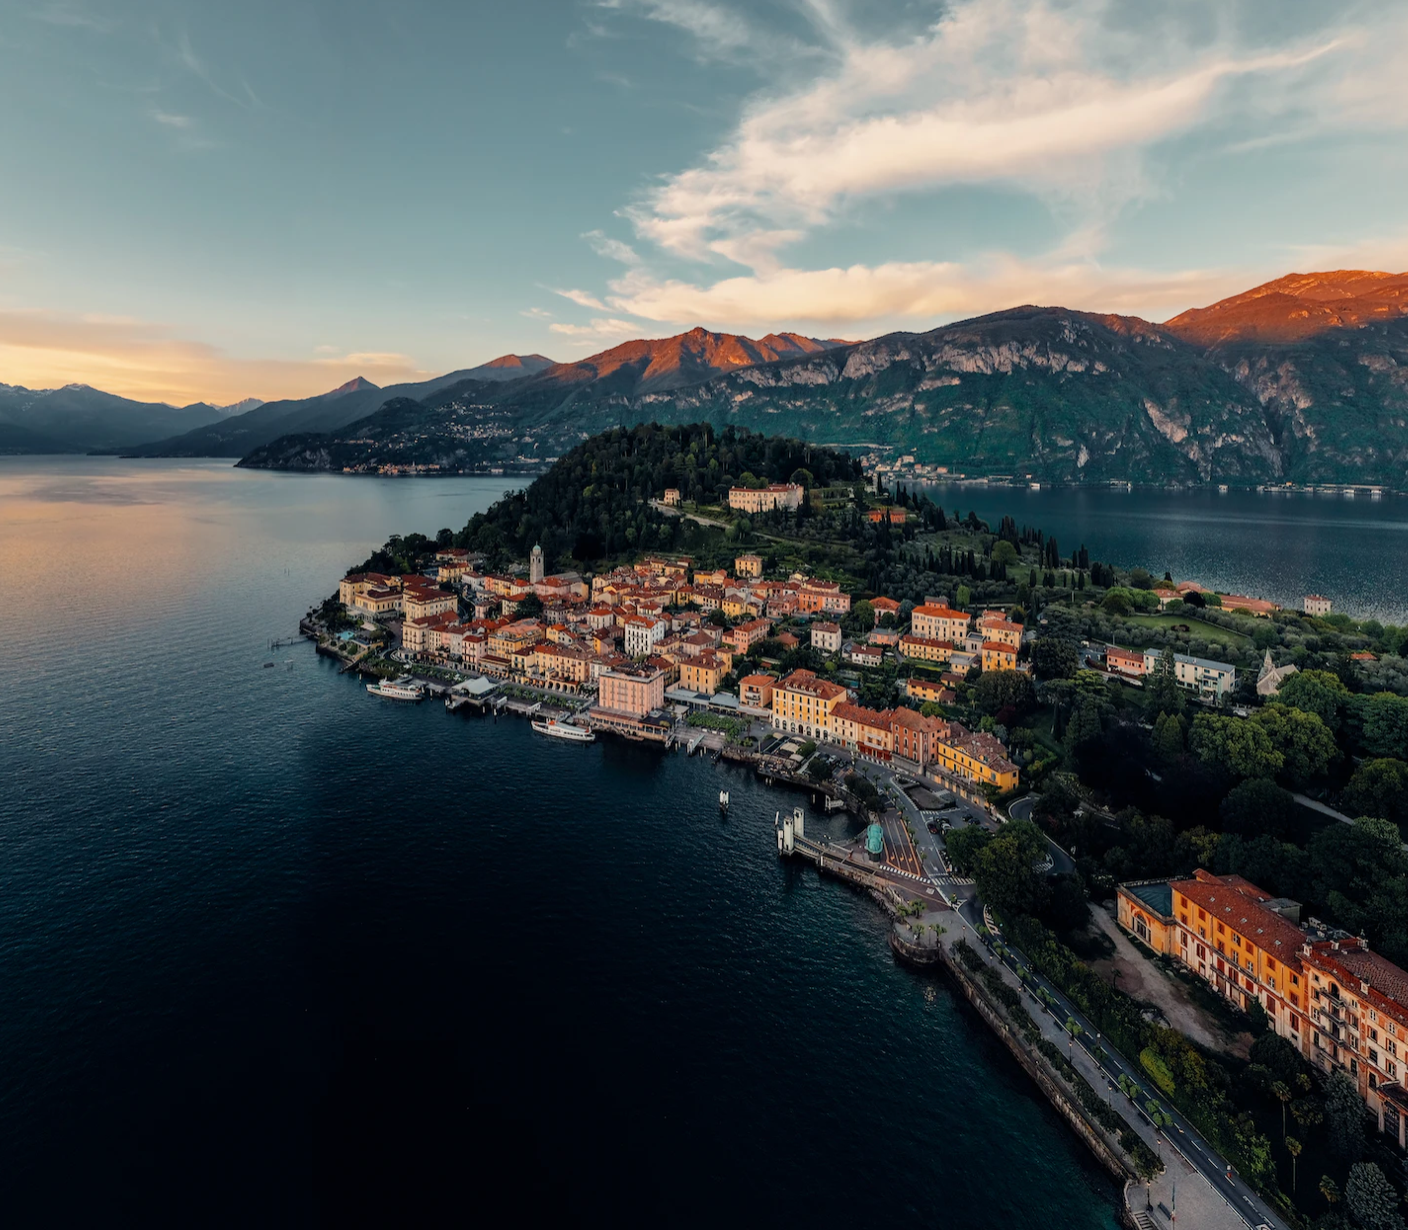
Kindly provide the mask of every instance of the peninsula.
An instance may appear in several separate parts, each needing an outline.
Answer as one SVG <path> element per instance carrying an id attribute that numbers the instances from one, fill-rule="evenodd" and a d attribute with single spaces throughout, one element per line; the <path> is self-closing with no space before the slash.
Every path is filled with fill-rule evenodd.
<path id="1" fill-rule="evenodd" d="M 350 572 L 304 624 L 323 650 L 372 677 L 410 676 L 389 695 L 440 693 L 448 706 L 525 712 L 579 732 L 706 750 L 852 811 L 865 827 L 846 844 L 809 839 L 801 814 L 778 829 L 779 848 L 870 891 L 895 917 L 894 948 L 907 961 L 942 964 L 1104 1163 L 1151 1189 L 1196 1183 L 1220 1219 L 1242 1199 L 1273 1221 L 1310 1207 L 1296 1167 L 1315 1165 L 1327 1191 L 1391 1182 L 1408 1115 L 1400 1064 L 1408 1057 L 1408 859 L 1399 825 L 1408 824 L 1408 632 L 1334 613 L 1332 598 L 1307 594 L 1300 611 L 1138 569 L 1118 569 L 1005 517 L 997 527 L 899 488 L 877 490 L 851 456 L 798 441 L 703 425 L 617 429 L 583 442 L 534 482 L 455 530 L 395 537 Z M 1198 1166 L 1181 1135 L 1228 1168 Z M 1289 1103 L 1299 1136 L 1280 1122 Z"/>

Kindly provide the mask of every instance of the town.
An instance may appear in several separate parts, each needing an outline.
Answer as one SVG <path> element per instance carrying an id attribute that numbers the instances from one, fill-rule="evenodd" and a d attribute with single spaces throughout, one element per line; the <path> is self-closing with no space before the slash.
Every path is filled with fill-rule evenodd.
<path id="1" fill-rule="evenodd" d="M 1233 1112 L 1237 1094 L 1186 1091 L 1174 1075 L 1188 1040 L 1107 987 L 1093 994 L 1071 950 L 1090 914 L 1111 914 L 1148 986 L 1167 982 L 1174 965 L 1289 1049 L 1270 1057 L 1292 1082 L 1342 1074 L 1378 1139 L 1404 1147 L 1405 1110 L 1400 1063 L 1408 1018 L 1408 975 L 1347 927 L 1306 915 L 1285 887 L 1256 888 L 1248 839 L 1264 821 L 1226 820 L 1204 837 L 1195 819 L 1204 808 L 1291 808 L 1348 837 L 1352 819 L 1297 789 L 1337 802 L 1327 774 L 1350 693 L 1325 665 L 1393 684 L 1400 630 L 1355 625 L 1320 594 L 1305 595 L 1296 614 L 1266 600 L 1102 564 L 1006 519 L 999 529 L 845 473 L 809 486 L 805 470 L 723 486 L 712 499 L 680 482 L 636 491 L 627 542 L 593 569 L 527 538 L 517 552 L 485 548 L 535 505 L 546 536 L 562 543 L 555 509 L 551 485 L 581 461 L 574 456 L 460 534 L 386 545 L 304 623 L 321 648 L 391 699 L 443 698 L 447 708 L 526 714 L 541 733 L 584 742 L 601 736 L 708 752 L 857 816 L 862 831 L 844 842 L 807 835 L 801 808 L 777 829 L 778 849 L 866 890 L 895 917 L 891 946 L 906 961 L 944 964 L 1037 1080 L 1069 1092 L 1052 1100 L 1112 1171 L 1144 1178 L 1149 1198 L 1182 1199 L 1212 1226 L 1240 1199 L 1272 1224 L 1291 1207 L 1276 1188 L 1272 1145 Z M 1397 696 L 1386 691 L 1362 699 L 1353 731 L 1382 730 Z M 1225 1174 L 1173 1140 L 1169 1125 L 1227 1158 Z M 1159 853 L 1139 851 L 1164 820 L 1140 814 L 1150 804 L 1176 819 Z M 1128 1095 L 1120 1108 L 1093 1106 L 1102 1081 Z M 1052 1056 L 1051 1033 L 1072 1043 L 1065 1067 Z M 1168 1011 L 1176 1021 L 1188 991 L 1173 987 Z M 1297 1114 L 1323 1104 L 1305 1085 Z M 1231 662 L 1207 654 L 1214 645 L 1236 650 Z M 1365 915 L 1369 932 L 1383 933 L 1382 915 Z M 1355 770 L 1346 799 L 1373 768 Z M 863 584 L 856 565 L 880 561 Z M 1099 1047 L 1102 1030 L 1124 1058 Z M 1287 1133 L 1277 1156 L 1301 1145 Z M 690 549 L 645 549 L 650 540 Z"/>

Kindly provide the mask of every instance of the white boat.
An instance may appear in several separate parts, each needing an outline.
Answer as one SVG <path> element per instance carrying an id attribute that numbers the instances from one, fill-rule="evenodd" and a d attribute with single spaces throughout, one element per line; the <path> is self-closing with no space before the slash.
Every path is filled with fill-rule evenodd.
<path id="1" fill-rule="evenodd" d="M 730 801 L 729 792 L 721 790 L 719 794 L 719 804 L 721 811 L 727 812 Z"/>
<path id="2" fill-rule="evenodd" d="M 389 681 L 383 680 L 376 683 L 366 685 L 369 693 L 383 698 L 404 701 L 419 702 L 425 698 L 425 687 L 408 675 Z"/>
<path id="3" fill-rule="evenodd" d="M 542 734 L 571 741 L 587 743 L 595 741 L 594 731 L 575 724 L 555 719 L 533 720 L 531 724 L 533 730 Z"/>

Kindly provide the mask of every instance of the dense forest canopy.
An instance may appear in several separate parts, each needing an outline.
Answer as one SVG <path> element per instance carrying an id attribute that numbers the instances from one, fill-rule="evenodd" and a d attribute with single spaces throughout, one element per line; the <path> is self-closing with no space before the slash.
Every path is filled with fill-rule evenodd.
<path id="1" fill-rule="evenodd" d="M 649 504 L 670 487 L 679 488 L 686 502 L 726 503 L 728 487 L 744 484 L 745 477 L 766 482 L 785 482 L 797 477 L 810 486 L 861 481 L 860 464 L 845 454 L 786 437 L 770 437 L 729 426 L 721 431 L 707 424 L 664 427 L 647 424 L 609 431 L 579 444 L 522 492 L 508 493 L 485 513 L 476 514 L 455 539 L 455 544 L 483 552 L 492 559 L 524 559 L 533 545 L 540 543 L 551 566 L 611 559 L 633 551 L 678 549 L 689 531 L 679 518 L 664 515 Z"/>

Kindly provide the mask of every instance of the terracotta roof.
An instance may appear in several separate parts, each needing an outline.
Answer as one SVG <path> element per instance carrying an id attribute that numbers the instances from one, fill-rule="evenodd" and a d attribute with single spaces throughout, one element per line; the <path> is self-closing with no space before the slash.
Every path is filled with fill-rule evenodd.
<path id="1" fill-rule="evenodd" d="M 1369 998 L 1372 1004 L 1381 1010 L 1391 1010 L 1396 1019 L 1408 1021 L 1408 972 L 1366 947 L 1359 947 L 1356 940 L 1342 941 L 1337 949 L 1332 943 L 1316 943 L 1306 958 L 1308 963 L 1333 974 L 1353 990 L 1362 994 L 1358 984 L 1368 984 L 1371 990 Z"/>
<path id="2" fill-rule="evenodd" d="M 967 621 L 971 618 L 968 614 L 941 606 L 931 606 L 926 604 L 915 609 L 915 614 L 934 618 L 955 619 Z"/>
<path id="3" fill-rule="evenodd" d="M 1172 882 L 1171 888 L 1184 896 L 1247 940 L 1296 969 L 1300 968 L 1299 950 L 1305 941 L 1305 933 L 1292 922 L 1264 905 L 1273 898 L 1262 889 L 1237 876 L 1218 877 L 1200 868 L 1193 879 Z"/>

